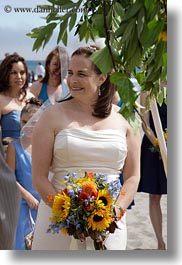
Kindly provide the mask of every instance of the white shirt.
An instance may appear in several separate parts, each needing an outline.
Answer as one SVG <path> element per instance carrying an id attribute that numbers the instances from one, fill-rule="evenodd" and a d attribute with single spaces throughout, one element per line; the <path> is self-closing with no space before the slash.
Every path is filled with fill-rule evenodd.
<path id="1" fill-rule="evenodd" d="M 45 69 L 43 65 L 38 64 L 36 67 L 36 75 L 39 76 L 40 76 L 44 77 L 45 71 Z"/>

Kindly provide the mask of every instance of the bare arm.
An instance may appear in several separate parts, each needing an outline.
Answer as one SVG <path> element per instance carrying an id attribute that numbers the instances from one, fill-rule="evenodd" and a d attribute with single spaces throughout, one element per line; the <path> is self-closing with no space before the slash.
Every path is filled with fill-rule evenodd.
<path id="1" fill-rule="evenodd" d="M 52 161 L 53 154 L 54 138 L 55 138 L 54 131 L 52 123 L 53 118 L 50 114 L 49 109 L 43 113 L 40 119 L 36 125 L 34 129 L 32 141 L 32 165 L 33 181 L 33 185 L 46 204 L 47 202 L 47 196 L 50 195 L 54 196 L 57 193 L 52 184 L 49 180 L 48 178 L 50 166 Z"/>
<path id="2" fill-rule="evenodd" d="M 38 81 L 34 82 L 30 87 L 30 92 L 36 97 L 38 97 L 40 93 L 41 89 L 42 83 L 41 83 Z"/>
<path id="3" fill-rule="evenodd" d="M 35 96 L 32 92 L 28 91 L 27 90 L 27 94 L 26 98 L 29 99 L 32 97 L 36 97 Z"/>
<path id="4" fill-rule="evenodd" d="M 31 193 L 27 190 L 17 181 L 16 182 L 18 187 L 20 191 L 21 195 L 26 201 L 30 208 L 38 209 L 39 202 L 38 201 Z M 6 161 L 9 167 L 15 172 L 16 166 L 16 156 L 15 149 L 13 143 L 10 143 L 8 146 L 6 156 Z"/>
<path id="5" fill-rule="evenodd" d="M 141 113 L 143 120 L 142 127 L 144 132 L 152 144 L 153 144 L 154 141 L 156 137 L 153 131 L 150 126 L 149 117 L 149 110 L 143 109 L 142 108 Z M 140 97 L 141 105 L 144 106 L 145 106 L 147 97 L 148 94 L 146 93 L 142 93 Z"/>
<path id="6" fill-rule="evenodd" d="M 141 144 L 139 132 L 136 134 L 134 133 L 133 128 L 129 128 L 127 134 L 127 155 L 124 166 L 123 170 L 123 174 L 124 182 L 122 189 L 123 193 L 119 196 L 117 201 L 116 204 L 120 206 L 124 209 L 128 209 L 127 208 L 130 204 L 134 198 L 135 194 L 136 194 L 140 178 L 140 149 L 141 147 L 140 142 Z"/>
<path id="7" fill-rule="evenodd" d="M 0 121 L 1 119 L 2 113 L 4 106 L 3 102 L 3 98 L 0 93 Z"/>
<path id="8" fill-rule="evenodd" d="M 13 143 L 9 143 L 9 144 L 7 148 L 6 155 L 6 161 L 9 166 L 13 171 L 14 172 L 15 172 L 15 168 L 16 158 L 15 149 Z"/>

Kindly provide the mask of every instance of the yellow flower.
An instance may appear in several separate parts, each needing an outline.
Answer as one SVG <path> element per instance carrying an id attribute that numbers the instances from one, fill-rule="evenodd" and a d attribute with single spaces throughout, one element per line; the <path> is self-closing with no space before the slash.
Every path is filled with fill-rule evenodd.
<path id="1" fill-rule="evenodd" d="M 112 217 L 110 213 L 107 211 L 103 209 L 98 209 L 100 210 L 94 210 L 92 214 L 88 217 L 88 228 L 93 230 L 102 231 L 108 228 L 110 225 L 112 221 Z"/>
<path id="2" fill-rule="evenodd" d="M 67 194 L 63 192 L 62 194 L 57 194 L 54 198 L 53 207 L 52 205 L 52 210 L 53 216 L 51 218 L 52 221 L 62 222 L 63 221 L 66 219 L 69 213 L 70 208 L 71 204 L 71 200 L 69 196 Z"/>
<path id="3" fill-rule="evenodd" d="M 161 31 L 158 37 L 158 41 L 162 40 L 163 42 L 167 42 L 167 32 L 165 31 L 162 32 Z"/>
<path id="4" fill-rule="evenodd" d="M 168 138 L 167 129 L 164 133 L 164 138 L 167 143 Z"/>
<path id="5" fill-rule="evenodd" d="M 153 142 L 153 145 L 158 146 L 159 145 L 158 138 L 155 138 Z"/>
<path id="6" fill-rule="evenodd" d="M 68 235 L 68 230 L 67 229 L 63 227 L 62 229 L 61 227 L 61 232 L 66 235 L 67 233 Z"/>
<path id="7" fill-rule="evenodd" d="M 99 193 L 97 199 L 96 204 L 100 205 L 99 207 L 110 209 L 114 201 L 109 192 L 107 189 L 101 189 L 103 190 L 99 190 Z"/>

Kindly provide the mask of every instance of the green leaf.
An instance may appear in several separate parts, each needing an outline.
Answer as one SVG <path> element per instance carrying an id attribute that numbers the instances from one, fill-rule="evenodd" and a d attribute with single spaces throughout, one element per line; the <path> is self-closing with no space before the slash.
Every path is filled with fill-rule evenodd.
<path id="1" fill-rule="evenodd" d="M 137 28 L 138 36 L 139 38 L 142 31 L 143 31 L 145 20 L 145 12 L 144 8 L 141 8 L 141 9 L 138 15 L 137 22 Z"/>
<path id="2" fill-rule="evenodd" d="M 155 64 L 154 68 L 155 66 L 155 71 L 157 71 L 162 65 L 163 52 L 165 47 L 165 43 L 163 42 L 159 42 L 156 47 L 154 59 Z"/>
<path id="3" fill-rule="evenodd" d="M 148 48 L 154 44 L 157 40 L 159 35 L 163 28 L 164 24 L 162 21 L 158 21 L 152 20 L 154 21 L 150 21 L 147 25 L 146 24 L 143 31 L 140 36 L 140 40 L 142 44 L 145 48 Z"/>
<path id="4" fill-rule="evenodd" d="M 127 24 L 127 22 L 123 22 L 123 20 L 120 26 L 115 32 L 115 36 L 118 37 L 122 36 L 124 34 Z"/>
<path id="5" fill-rule="evenodd" d="M 52 37 L 53 31 L 57 25 L 57 23 L 51 23 L 47 25 L 41 33 L 41 35 L 44 35 L 43 48 L 45 47 L 45 45 L 49 42 L 51 35 Z"/>
<path id="6" fill-rule="evenodd" d="M 123 17 L 124 15 L 124 11 L 122 6 L 119 2 L 115 2 L 113 5 L 113 9 L 115 13 L 115 16 L 118 16 Z"/>
<path id="7" fill-rule="evenodd" d="M 147 82 L 153 82 L 157 81 L 160 77 L 160 75 L 162 71 L 162 67 L 160 67 L 156 72 L 155 70 L 150 72 L 150 74 L 147 74 L 146 81 Z"/>
<path id="8" fill-rule="evenodd" d="M 110 78 L 111 82 L 117 85 L 119 96 L 120 94 L 120 97 L 124 103 L 128 104 L 129 101 L 132 106 L 136 100 L 137 96 L 135 91 L 133 89 L 133 85 L 129 79 L 129 78 L 126 77 L 126 75 L 120 72 L 116 72 L 112 74 Z"/>
<path id="9" fill-rule="evenodd" d="M 84 38 L 88 29 L 88 21 L 87 20 L 85 21 L 82 23 L 81 22 L 78 28 L 78 31 L 80 40 L 81 42 Z"/>
<path id="10" fill-rule="evenodd" d="M 129 63 L 128 67 L 131 72 L 135 69 L 135 67 L 140 65 L 141 62 L 142 50 L 139 44 L 135 46 L 137 47 L 136 48 L 135 51 L 128 61 L 128 65 Z"/>
<path id="11" fill-rule="evenodd" d="M 96 14 L 93 16 L 92 23 L 93 21 L 93 25 L 98 31 L 99 29 L 100 37 L 105 37 L 105 33 L 104 22 L 103 14 Z"/>
<path id="12" fill-rule="evenodd" d="M 136 25 L 134 30 L 133 28 L 132 34 L 130 34 L 130 37 L 128 41 L 128 45 L 127 43 L 125 50 L 126 48 L 125 53 L 125 58 L 126 62 L 129 62 L 127 61 L 131 59 L 129 58 L 132 58 L 135 53 L 137 49 L 137 47 L 139 44 L 138 39 L 137 41 L 137 36 Z"/>
<path id="13" fill-rule="evenodd" d="M 71 31 L 72 30 L 76 23 L 77 18 L 77 14 L 75 13 L 74 12 L 71 16 L 69 24 L 69 31 Z"/>
<path id="14" fill-rule="evenodd" d="M 157 15 L 160 9 L 160 1 L 156 0 L 145 0 L 144 3 L 146 10 L 146 17 L 147 21 L 151 21 L 151 20 L 155 19 L 156 15 L 156 13 Z"/>
<path id="15" fill-rule="evenodd" d="M 55 13 L 50 13 L 44 18 L 47 25 L 51 24 L 50 28 L 43 26 L 32 29 L 32 32 L 25 34 L 34 40 L 33 50 L 37 50 L 41 47 L 44 47 L 49 40 L 57 24 L 61 25 L 57 38 L 58 44 L 61 40 L 66 46 L 70 31 L 74 29 L 74 34 L 79 36 L 80 40 L 87 42 L 91 40 L 94 42 L 96 37 L 108 37 L 108 41 L 105 48 L 93 54 L 91 58 L 101 71 L 106 74 L 114 67 L 119 72 L 119 76 L 115 76 L 119 93 L 124 103 L 124 111 L 127 118 L 135 127 L 135 122 L 133 114 L 133 105 L 137 97 L 128 78 L 131 76 L 137 79 L 143 91 L 147 91 L 160 102 L 165 98 L 164 90 L 160 91 L 160 82 L 167 79 L 167 43 L 162 40 L 158 40 L 159 35 L 162 31 L 166 31 L 167 23 L 167 17 L 166 10 L 167 0 L 116 0 L 112 1 L 106 0 L 106 13 L 104 13 L 103 6 L 103 2 L 98 0 L 91 1 L 87 0 L 84 1 L 80 0 L 48 0 L 49 8 L 55 8 L 62 10 L 58 13 L 55 9 Z M 142 64 L 142 73 L 138 74 L 134 69 Z M 104 15 L 107 23 L 107 32 L 104 23 Z M 81 19 L 77 22 L 78 15 Z"/>
<path id="16" fill-rule="evenodd" d="M 110 9 L 106 17 L 106 21 L 107 29 L 111 29 L 110 30 L 112 29 L 112 25 L 113 15 L 112 9 Z M 104 17 L 102 14 L 102 18 L 104 22 Z"/>
<path id="17" fill-rule="evenodd" d="M 63 37 L 65 33 L 67 30 L 67 28 L 68 20 L 64 20 L 60 25 L 59 36 L 58 34 L 57 43 L 60 43 L 58 42 L 63 41 Z M 65 42 L 65 39 L 64 40 Z M 67 43 L 66 44 L 67 46 Z"/>
<path id="18" fill-rule="evenodd" d="M 157 97 L 157 101 L 159 104 L 161 106 L 164 100 L 166 95 L 165 95 L 164 91 L 166 91 L 164 89 L 160 89 L 158 94 Z"/>
<path id="19" fill-rule="evenodd" d="M 111 47 L 112 54 L 114 59 L 116 63 L 120 63 L 121 61 L 121 57 L 119 52 L 117 48 L 116 50 L 114 47 Z"/>
<path id="20" fill-rule="evenodd" d="M 95 63 L 102 73 L 107 74 L 113 67 L 112 60 L 107 46 L 102 49 L 98 51 L 93 53 L 90 58 L 91 59 L 93 63 Z M 104 59 L 104 64 L 103 61 L 103 57 Z"/>
<path id="21" fill-rule="evenodd" d="M 135 16 L 142 7 L 143 5 L 141 2 L 137 1 L 133 4 L 132 4 L 126 12 L 124 16 L 123 17 L 122 21 L 126 21 L 130 19 L 130 18 Z"/>
<path id="22" fill-rule="evenodd" d="M 167 52 L 165 52 L 164 54 L 163 52 L 162 59 L 162 72 L 161 79 L 163 80 L 167 80 Z"/>
<path id="23" fill-rule="evenodd" d="M 44 27 L 45 26 L 40 26 L 42 27 L 34 28 L 33 28 L 31 32 L 26 34 L 26 36 L 33 38 L 37 38 L 40 32 Z"/>
<path id="24" fill-rule="evenodd" d="M 115 72 L 111 74 L 113 75 L 110 76 L 110 81 L 115 84 L 119 84 L 124 77 L 125 80 L 125 75 L 123 73 L 119 72 Z"/>
<path id="25" fill-rule="evenodd" d="M 38 33 L 37 38 L 34 44 L 33 49 L 34 50 L 38 51 L 41 46 L 45 47 L 45 46 L 48 42 L 49 41 L 51 36 L 52 36 L 53 31 L 57 25 L 57 23 L 51 23 L 49 24 L 38 29 L 37 29 L 36 33 Z"/>
<path id="26" fill-rule="evenodd" d="M 71 8 L 75 6 L 76 4 L 69 0 L 47 0 L 54 5 L 59 5 L 57 6 L 64 7 L 66 9 L 67 8 Z"/>
<path id="27" fill-rule="evenodd" d="M 33 50 L 38 51 L 41 46 L 42 46 L 43 40 L 44 39 L 37 38 L 34 43 L 32 50 L 35 51 Z"/>
<path id="28" fill-rule="evenodd" d="M 57 16 L 57 14 L 51 13 L 46 17 L 46 23 L 50 23 L 52 21 L 60 21 L 61 20 L 60 16 Z"/>
<path id="29" fill-rule="evenodd" d="M 137 72 L 135 76 L 135 77 L 140 85 L 141 87 L 144 81 L 144 72 Z"/>
<path id="30" fill-rule="evenodd" d="M 132 36 L 135 29 L 135 23 L 136 23 L 135 19 L 131 19 L 125 26 L 124 33 L 122 37 L 122 42 L 129 41 L 130 38 L 131 40 L 131 34 Z"/>

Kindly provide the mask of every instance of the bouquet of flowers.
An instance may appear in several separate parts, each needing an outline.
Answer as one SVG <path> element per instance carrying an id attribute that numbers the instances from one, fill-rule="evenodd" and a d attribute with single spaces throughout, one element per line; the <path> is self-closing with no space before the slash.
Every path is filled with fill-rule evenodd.
<path id="1" fill-rule="evenodd" d="M 65 188 L 58 193 L 53 199 L 52 213 L 52 217 L 50 217 L 51 222 L 47 232 L 59 233 L 59 231 L 72 236 L 76 239 L 80 239 L 82 241 L 89 236 L 94 240 L 95 249 L 106 249 L 104 241 L 109 233 L 113 233 L 117 227 L 114 206 L 114 204 L 120 192 L 121 186 L 119 179 L 108 182 L 107 179 L 107 175 L 89 172 L 85 172 L 84 176 L 80 177 L 76 173 L 68 174 L 64 179 Z"/>

